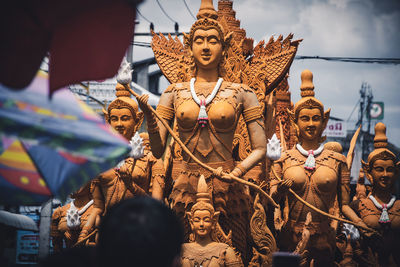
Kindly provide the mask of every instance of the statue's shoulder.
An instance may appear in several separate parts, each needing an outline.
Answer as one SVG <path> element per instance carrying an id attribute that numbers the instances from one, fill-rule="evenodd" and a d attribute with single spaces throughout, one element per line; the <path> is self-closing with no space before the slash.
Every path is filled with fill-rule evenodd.
<path id="1" fill-rule="evenodd" d="M 168 86 L 164 93 L 174 93 L 179 91 L 188 89 L 189 87 L 189 82 L 183 82 L 181 83 L 174 83 Z"/>
<path id="2" fill-rule="evenodd" d="M 362 215 L 370 214 L 378 212 L 377 211 L 377 209 L 372 201 L 372 200 L 367 197 L 367 198 L 360 199 L 358 203 L 358 212 Z"/>
<path id="3" fill-rule="evenodd" d="M 293 162 L 304 163 L 304 156 L 301 155 L 298 150 L 294 147 L 291 149 L 287 150 L 284 152 L 282 154 L 279 160 L 277 160 L 281 162 L 285 162 L 287 163 L 288 161 Z"/>
<path id="4" fill-rule="evenodd" d="M 392 208 L 392 212 L 396 213 L 396 215 L 400 216 L 400 199 L 397 199 L 394 203 L 394 204 Z"/>
<path id="5" fill-rule="evenodd" d="M 233 90 L 237 92 L 254 92 L 248 85 L 240 83 L 228 82 L 226 82 L 225 88 Z"/>
<path id="6" fill-rule="evenodd" d="M 326 157 L 328 157 L 337 161 L 341 163 L 347 163 L 346 158 L 343 154 L 336 152 L 332 150 L 326 149 L 324 149 L 323 153 L 320 154 L 322 155 L 326 155 Z"/>
<path id="7" fill-rule="evenodd" d="M 70 207 L 70 203 L 67 204 L 63 206 L 61 206 L 55 209 L 52 216 L 52 220 L 58 220 L 65 216 L 67 212 Z"/>

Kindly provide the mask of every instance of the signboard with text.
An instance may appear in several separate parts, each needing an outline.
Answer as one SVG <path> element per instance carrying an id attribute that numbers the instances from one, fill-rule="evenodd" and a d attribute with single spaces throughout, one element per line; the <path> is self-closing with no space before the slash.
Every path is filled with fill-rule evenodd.
<path id="1" fill-rule="evenodd" d="M 332 137 L 341 137 L 345 138 L 347 134 L 346 123 L 347 122 L 343 121 L 329 120 L 326 128 L 323 134 L 323 136 Z"/>
<path id="2" fill-rule="evenodd" d="M 17 233 L 16 256 L 16 264 L 33 264 L 37 263 L 38 250 L 39 246 L 39 233 L 37 232 L 22 230 L 18 230 Z M 32 218 L 35 222 L 39 222 L 39 215 L 35 214 L 25 214 Z"/>

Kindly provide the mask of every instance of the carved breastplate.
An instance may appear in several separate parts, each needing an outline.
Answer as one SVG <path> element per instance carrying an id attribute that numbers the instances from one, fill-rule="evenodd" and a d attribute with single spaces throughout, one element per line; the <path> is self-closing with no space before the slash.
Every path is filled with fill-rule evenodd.
<path id="1" fill-rule="evenodd" d="M 358 207 L 358 211 L 362 220 L 370 227 L 376 229 L 381 229 L 382 226 L 379 221 L 382 211 L 376 207 L 370 199 L 366 198 L 361 200 Z M 389 218 L 391 222 L 390 223 L 390 229 L 400 232 L 400 201 L 396 200 L 394 204 L 388 211 Z"/>
<path id="2" fill-rule="evenodd" d="M 282 163 L 283 179 L 292 179 L 294 182 L 292 189 L 301 197 L 311 204 L 327 212 L 333 207 L 335 198 L 337 194 L 337 190 L 339 179 L 340 179 L 338 170 L 339 162 L 329 156 L 329 152 L 324 150 L 320 155 L 316 156 L 316 169 L 312 171 L 307 170 L 303 167 L 307 158 L 295 149 L 288 151 L 286 157 Z M 292 220 L 296 220 L 303 221 L 308 211 L 311 211 L 298 201 L 293 199 L 290 204 L 290 212 Z M 313 221 L 317 221 L 323 218 L 312 211 Z"/>
<path id="3" fill-rule="evenodd" d="M 220 263 L 220 258 L 224 253 L 229 246 L 224 243 L 218 243 L 214 242 L 204 247 L 201 246 L 196 243 L 187 243 L 183 244 L 182 248 L 183 252 L 182 255 L 182 259 L 187 260 L 194 266 L 198 266 L 213 267 L 222 266 L 223 262 Z"/>
<path id="4" fill-rule="evenodd" d="M 236 109 L 233 102 L 227 99 L 221 98 L 222 93 L 220 92 L 226 89 L 221 88 L 212 102 L 207 105 L 206 108 L 209 121 L 208 122 L 214 127 L 217 132 L 227 132 L 232 130 L 236 125 Z M 175 107 L 177 121 L 179 126 L 181 130 L 186 131 L 192 131 L 196 125 L 200 109 L 198 104 L 194 102 L 190 94 L 189 88 L 185 86 L 183 90 L 178 91 L 177 97 L 179 98 L 178 104 Z M 205 98 L 208 95 L 204 95 Z"/>
<path id="5" fill-rule="evenodd" d="M 202 128 L 197 121 L 200 109 L 198 104 L 193 100 L 188 83 L 175 84 L 175 98 L 174 107 L 179 131 L 183 140 L 190 150 L 199 152 L 205 159 L 211 152 L 215 153 L 223 160 L 229 160 L 232 150 L 232 140 L 237 122 L 238 116 L 243 106 L 237 102 L 238 94 L 241 90 L 239 85 L 228 83 L 223 83 L 220 89 L 212 101 L 206 106 L 206 110 L 208 118 L 208 123 Z M 199 87 L 197 91 L 198 97 L 202 99 L 207 97 L 209 92 L 207 83 L 203 88 Z"/>
<path id="6" fill-rule="evenodd" d="M 324 153 L 322 153 L 316 157 L 316 169 L 313 171 L 309 171 L 304 168 L 306 157 L 302 155 L 298 152 L 292 151 L 295 153 L 291 153 L 290 162 L 285 162 L 283 170 L 283 177 L 293 179 L 294 183 L 293 188 L 296 192 L 301 194 L 306 188 L 308 186 L 312 184 L 319 193 L 326 194 L 336 194 L 336 190 L 338 181 L 338 172 L 335 168 L 336 164 L 326 162 Z"/>

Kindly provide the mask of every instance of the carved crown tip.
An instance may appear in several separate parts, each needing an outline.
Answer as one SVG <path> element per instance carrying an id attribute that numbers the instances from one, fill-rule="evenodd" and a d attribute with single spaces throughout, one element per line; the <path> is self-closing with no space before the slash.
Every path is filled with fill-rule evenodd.
<path id="1" fill-rule="evenodd" d="M 301 89 L 301 96 L 304 97 L 314 96 L 313 74 L 310 70 L 306 69 L 301 74 L 301 81 L 302 81 L 300 89 Z"/>
<path id="2" fill-rule="evenodd" d="M 197 195 L 196 193 L 197 198 L 197 202 L 201 201 L 205 202 L 210 203 L 210 196 L 208 192 L 208 188 L 204 175 L 201 175 L 198 182 L 197 191 Z"/>
<path id="3" fill-rule="evenodd" d="M 130 97 L 130 94 L 128 90 L 126 90 L 125 86 L 123 84 L 119 83 L 117 83 L 116 88 L 115 87 L 116 91 L 115 93 L 116 97 Z"/>
<path id="4" fill-rule="evenodd" d="M 201 175 L 199 179 L 198 184 L 197 192 L 199 193 L 203 193 L 208 192 L 207 190 L 207 186 L 206 181 L 204 175 Z"/>
<path id="5" fill-rule="evenodd" d="M 386 134 L 386 125 L 380 122 L 375 125 L 375 129 L 374 146 L 376 148 L 386 148 L 387 146 L 387 142 L 388 140 Z"/>
<path id="6" fill-rule="evenodd" d="M 196 19 L 206 18 L 218 19 L 218 15 L 213 5 L 213 0 L 201 0 L 201 4 L 199 10 L 196 17 L 198 18 Z"/>

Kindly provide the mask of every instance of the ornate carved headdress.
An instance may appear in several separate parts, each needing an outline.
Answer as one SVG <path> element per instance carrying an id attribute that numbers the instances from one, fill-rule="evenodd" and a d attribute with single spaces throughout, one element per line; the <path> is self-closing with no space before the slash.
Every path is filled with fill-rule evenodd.
<path id="1" fill-rule="evenodd" d="M 395 154 L 390 151 L 387 147 L 388 141 L 386 134 L 386 125 L 380 122 L 375 125 L 374 150 L 369 154 L 367 162 L 368 167 L 371 168 L 373 164 L 373 162 L 379 159 L 384 160 L 393 160 L 394 163 L 396 163 L 396 158 Z"/>
<path id="2" fill-rule="evenodd" d="M 194 212 L 198 210 L 208 210 L 211 214 L 212 218 L 214 216 L 215 212 L 215 210 L 211 202 L 210 194 L 209 194 L 207 185 L 205 180 L 204 175 L 201 175 L 199 179 L 198 184 L 196 196 L 196 202 L 192 207 L 190 212 L 193 217 Z"/>
<path id="3" fill-rule="evenodd" d="M 136 132 L 137 129 L 140 128 L 144 118 L 143 113 L 138 111 L 138 105 L 135 100 L 130 97 L 130 93 L 127 88 L 130 88 L 131 76 L 132 70 L 130 64 L 124 59 L 118 73 L 117 77 L 116 94 L 115 92 L 117 98 L 110 103 L 107 109 L 107 113 L 105 115 L 106 119 L 110 124 L 110 113 L 112 109 L 119 109 L 126 108 L 130 110 L 132 116 L 136 123 L 134 131 Z"/>
<path id="4" fill-rule="evenodd" d="M 301 99 L 296 103 L 294 107 L 294 111 L 288 110 L 291 122 L 296 132 L 298 137 L 299 131 L 297 124 L 296 125 L 299 113 L 302 109 L 312 109 L 316 108 L 320 110 L 323 122 L 322 130 L 324 130 L 326 126 L 329 119 L 330 109 L 324 112 L 324 107 L 322 103 L 318 99 L 314 97 L 313 75 L 311 71 L 306 69 L 301 74 L 301 79 L 302 83 L 300 88 L 301 92 Z M 322 136 L 319 142 L 322 143 L 327 138 Z"/>
<path id="5" fill-rule="evenodd" d="M 314 97 L 315 93 L 314 94 L 313 75 L 311 71 L 306 69 L 301 74 L 301 81 L 302 81 L 300 89 L 301 91 L 301 97 L 302 97 L 295 105 L 294 110 L 295 120 L 297 120 L 300 110 L 305 108 L 308 109 L 318 108 L 321 112 L 321 115 L 325 114 L 324 113 L 324 107 L 322 103 L 318 99 Z"/>
<path id="6" fill-rule="evenodd" d="M 216 11 L 213 6 L 212 0 L 202 0 L 200 8 L 198 13 L 196 22 L 192 26 L 189 35 L 184 33 L 184 43 L 188 48 L 192 46 L 194 34 L 196 30 L 201 29 L 205 30 L 210 29 L 215 29 L 218 31 L 223 47 L 226 47 L 227 43 L 230 39 L 225 37 L 226 34 L 221 24 L 217 21 L 218 15 Z"/>
<path id="7" fill-rule="evenodd" d="M 133 117 L 136 118 L 136 115 L 138 111 L 138 106 L 136 102 L 132 99 L 130 98 L 130 94 L 128 90 L 126 90 L 125 86 L 119 83 L 117 83 L 116 88 L 116 93 L 115 93 L 117 98 L 110 103 L 108 107 L 108 113 L 109 115 L 111 110 L 116 108 L 119 109 L 124 108 L 128 108 L 131 112 Z"/>

